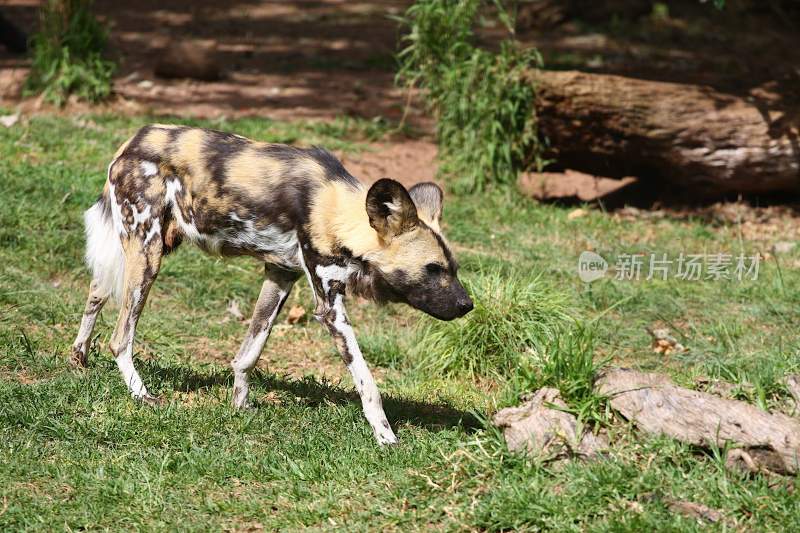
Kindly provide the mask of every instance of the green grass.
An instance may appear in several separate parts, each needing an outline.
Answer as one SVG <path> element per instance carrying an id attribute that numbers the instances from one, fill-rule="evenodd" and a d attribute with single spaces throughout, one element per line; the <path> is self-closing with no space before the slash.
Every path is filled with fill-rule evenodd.
<path id="1" fill-rule="evenodd" d="M 755 282 L 599 281 L 587 287 L 575 275 L 579 252 L 592 248 L 612 263 L 622 253 L 704 253 L 768 250 L 770 241 L 748 239 L 738 225 L 709 225 L 694 219 L 624 219 L 598 211 L 570 221 L 568 208 L 536 205 L 509 192 L 449 197 L 445 205 L 445 229 L 480 307 L 463 320 L 435 326 L 407 308 L 351 303 L 351 316 L 384 391 L 387 414 L 401 441 L 395 449 L 377 449 L 347 375 L 326 334 L 312 320 L 289 326 L 281 317 L 251 387 L 256 410 L 237 414 L 228 407 L 231 379 L 227 365 L 246 329 L 224 311 L 232 299 L 248 314 L 260 286 L 260 268 L 249 259 L 219 260 L 186 246 L 167 258 L 139 326 L 136 362 L 148 387 L 168 399 L 165 407 L 152 408 L 132 403 L 106 347 L 115 315 L 111 307 L 102 313 L 88 371 L 71 371 L 65 363 L 80 317 L 89 277 L 83 267 L 81 213 L 100 192 L 110 153 L 147 118 L 81 117 L 37 117 L 0 132 L 0 464 L 0 530 L 71 529 L 277 529 L 416 530 L 511 529 L 577 531 L 695 530 L 702 526 L 669 510 L 670 499 L 695 501 L 724 511 L 727 529 L 790 530 L 800 528 L 800 507 L 794 479 L 726 472 L 719 454 L 640 434 L 604 411 L 604 405 L 588 388 L 595 368 L 606 362 L 665 372 L 686 385 L 700 375 L 735 382 L 739 397 L 772 409 L 785 408 L 789 396 L 781 379 L 800 368 L 797 251 L 780 256 L 780 275 L 773 258 L 764 262 Z M 482 423 L 500 406 L 514 403 L 524 391 L 544 385 L 556 386 L 583 420 L 603 426 L 613 444 L 607 460 L 558 466 L 507 453 L 496 431 Z M 321 144 L 345 152 L 366 149 L 365 141 L 385 133 L 383 125 L 356 121 L 325 124 L 246 121 L 201 123 L 262 139 Z M 688 350 L 666 356 L 653 353 L 645 327 L 667 325 Z M 286 304 L 310 306 L 310 293 L 304 281 Z M 432 372 L 428 364 L 459 350 L 444 372 Z M 535 340 L 535 349 L 516 354 L 512 347 L 518 338 Z M 508 342 L 492 345 L 487 337 L 494 332 Z M 471 346 L 459 346 L 460 335 L 470 335 Z"/>

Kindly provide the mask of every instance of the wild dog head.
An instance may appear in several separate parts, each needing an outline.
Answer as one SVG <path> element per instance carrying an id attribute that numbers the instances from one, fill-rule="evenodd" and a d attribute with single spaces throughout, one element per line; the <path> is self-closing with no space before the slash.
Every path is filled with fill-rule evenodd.
<path id="1" fill-rule="evenodd" d="M 458 266 L 440 232 L 443 194 L 440 188 L 432 183 L 419 183 L 407 191 L 399 182 L 389 179 L 380 179 L 369 189 L 366 199 L 366 208 L 370 226 L 376 231 L 380 244 L 379 249 L 370 254 L 369 263 L 371 289 L 374 297 L 380 300 L 401 301 L 438 319 L 449 320 L 463 316 L 473 308 L 473 303 L 457 277 Z"/>

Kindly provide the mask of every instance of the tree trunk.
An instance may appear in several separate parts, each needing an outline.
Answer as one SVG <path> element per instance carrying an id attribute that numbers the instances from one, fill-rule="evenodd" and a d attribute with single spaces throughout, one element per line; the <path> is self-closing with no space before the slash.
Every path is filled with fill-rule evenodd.
<path id="1" fill-rule="evenodd" d="M 699 194 L 758 193 L 781 191 L 800 191 L 800 109 L 791 113 L 769 110 L 765 104 L 717 92 L 708 87 L 641 80 L 616 76 L 567 71 L 540 71 L 534 75 L 537 91 L 540 130 L 549 140 L 558 166 L 610 177 L 636 176 L 644 181 L 659 181 L 695 191 Z"/>

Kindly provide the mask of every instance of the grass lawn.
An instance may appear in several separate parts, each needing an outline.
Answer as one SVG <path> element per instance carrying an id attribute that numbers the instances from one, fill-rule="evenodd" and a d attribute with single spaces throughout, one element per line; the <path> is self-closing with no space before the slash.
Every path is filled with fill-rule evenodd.
<path id="1" fill-rule="evenodd" d="M 117 311 L 109 305 L 100 317 L 88 371 L 72 371 L 65 362 L 80 319 L 89 278 L 82 261 L 82 211 L 92 204 L 102 187 L 107 163 L 119 144 L 148 118 L 36 117 L 0 133 L 0 530 L 71 529 L 298 529 L 395 530 L 418 529 L 692 530 L 703 525 L 668 508 L 671 500 L 694 501 L 724 512 L 718 529 L 800 530 L 800 503 L 793 478 L 738 474 L 724 469 L 725 450 L 699 450 L 668 439 L 643 436 L 612 415 L 588 388 L 594 367 L 609 363 L 667 372 L 689 387 L 701 377 L 732 382 L 735 396 L 770 409 L 790 410 L 784 375 L 800 370 L 798 250 L 762 260 L 757 281 L 614 280 L 612 275 L 587 286 L 577 277 L 577 255 L 594 249 L 613 264 L 624 254 L 766 254 L 775 240 L 797 240 L 799 222 L 788 215 L 754 221 L 748 209 L 740 221 L 716 222 L 697 216 L 624 216 L 591 209 L 582 217 L 569 217 L 572 208 L 538 205 L 507 192 L 447 197 L 444 226 L 478 306 L 470 316 L 443 326 L 409 309 L 351 302 L 351 315 L 367 358 L 381 382 L 387 414 L 401 441 L 396 448 L 377 448 L 346 371 L 325 331 L 311 320 L 290 325 L 283 314 L 268 343 L 250 390 L 257 409 L 236 414 L 229 406 L 232 377 L 228 365 L 247 327 L 226 309 L 235 301 L 247 318 L 260 288 L 260 265 L 248 259 L 222 260 L 185 246 L 166 259 L 137 331 L 137 365 L 149 389 L 167 398 L 166 406 L 154 408 L 132 402 L 106 346 Z M 554 464 L 510 454 L 485 418 L 542 384 L 556 385 L 587 422 L 608 432 L 612 446 L 606 459 L 591 463 Z M 367 140 L 382 133 L 374 123 L 290 124 L 245 120 L 201 123 L 264 140 L 321 144 L 342 152 L 365 149 Z M 688 350 L 666 355 L 653 352 L 647 327 L 668 327 Z M 310 290 L 302 280 L 286 306 L 310 306 Z"/>

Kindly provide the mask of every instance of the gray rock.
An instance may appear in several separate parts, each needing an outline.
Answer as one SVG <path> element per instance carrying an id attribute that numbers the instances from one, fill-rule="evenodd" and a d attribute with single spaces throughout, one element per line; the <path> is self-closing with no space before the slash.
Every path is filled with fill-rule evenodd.
<path id="1" fill-rule="evenodd" d="M 216 43 L 212 41 L 191 40 L 189 41 L 170 41 L 162 51 L 154 69 L 155 75 L 164 78 L 188 78 L 206 81 L 220 80 L 222 72 L 217 55 Z"/>

